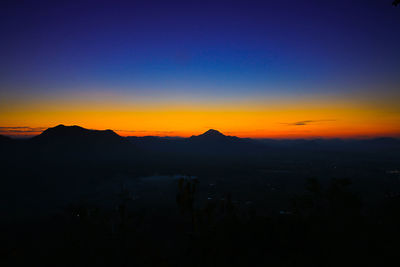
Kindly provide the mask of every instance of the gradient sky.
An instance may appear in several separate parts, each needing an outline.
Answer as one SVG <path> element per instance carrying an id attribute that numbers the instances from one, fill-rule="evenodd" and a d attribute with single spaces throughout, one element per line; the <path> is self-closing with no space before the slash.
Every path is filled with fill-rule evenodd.
<path id="1" fill-rule="evenodd" d="M 11 135 L 33 135 L 58 124 L 77 125 L 93 129 L 112 129 L 123 135 L 189 136 L 213 128 L 227 134 L 248 137 L 290 138 L 339 137 L 360 138 L 382 136 L 400 137 L 400 8 L 392 7 L 391 0 L 279 1 L 189 1 L 63 1 L 1 1 L 0 12 L 0 133 Z"/>

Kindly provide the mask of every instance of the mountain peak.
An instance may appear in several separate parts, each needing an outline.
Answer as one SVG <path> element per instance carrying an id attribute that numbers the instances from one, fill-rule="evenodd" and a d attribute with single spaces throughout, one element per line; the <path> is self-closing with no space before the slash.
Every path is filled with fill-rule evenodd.
<path id="1" fill-rule="evenodd" d="M 210 129 L 204 133 L 198 136 L 218 137 L 216 136 L 221 137 L 226 136 L 217 130 L 214 129 Z"/>
<path id="2" fill-rule="evenodd" d="M 192 136 L 191 138 L 197 140 L 204 140 L 221 141 L 228 140 L 232 138 L 231 136 L 227 136 L 223 134 L 217 130 L 213 129 L 209 129 L 209 130 L 205 132 L 202 134 L 196 136 Z"/>
<path id="3" fill-rule="evenodd" d="M 74 134 L 88 131 L 88 130 L 79 126 L 74 125 L 72 126 L 66 126 L 62 124 L 49 128 L 44 131 L 43 131 L 42 135 L 57 134 L 55 135 L 64 134 Z"/>

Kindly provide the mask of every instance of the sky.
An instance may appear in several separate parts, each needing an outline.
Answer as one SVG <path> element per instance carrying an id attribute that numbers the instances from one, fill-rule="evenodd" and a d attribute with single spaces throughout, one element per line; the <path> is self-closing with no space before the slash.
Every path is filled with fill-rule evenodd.
<path id="1" fill-rule="evenodd" d="M 350 0 L 222 1 L 173 1 L 62 1 L 0 1 L 0 134 L 15 136 L 31 136 L 57 124 L 76 125 L 91 129 L 111 129 L 124 136 L 189 136 L 199 134 L 211 128 L 219 130 L 225 134 L 256 138 L 368 138 L 382 136 L 400 137 L 400 10 L 391 5 L 391 0 Z"/>

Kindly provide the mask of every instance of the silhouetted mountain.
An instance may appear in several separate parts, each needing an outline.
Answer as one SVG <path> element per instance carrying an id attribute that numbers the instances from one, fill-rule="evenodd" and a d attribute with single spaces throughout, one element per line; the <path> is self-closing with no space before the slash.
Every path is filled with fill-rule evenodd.
<path id="1" fill-rule="evenodd" d="M 43 143 L 77 143 L 84 142 L 104 144 L 115 144 L 126 143 L 124 139 L 120 136 L 111 130 L 91 130 L 83 128 L 79 126 L 69 126 L 60 125 L 48 129 L 36 137 L 32 138 L 33 141 Z"/>
<path id="2" fill-rule="evenodd" d="M 202 134 L 198 135 L 197 137 L 208 138 L 221 138 L 228 137 L 226 136 L 220 132 L 216 130 L 212 129 L 209 129 L 209 130 L 205 132 Z M 195 135 L 191 137 L 196 137 Z"/>
<path id="3" fill-rule="evenodd" d="M 148 137 L 128 137 L 127 139 L 131 141 L 136 146 L 141 148 L 141 150 L 158 155 L 178 155 L 183 157 L 188 156 L 200 157 L 214 155 L 223 157 L 241 154 L 245 150 L 248 152 L 258 152 L 258 146 L 264 147 L 264 145 L 258 141 L 244 138 L 240 138 L 233 136 L 227 136 L 216 130 L 210 129 L 204 133 L 196 136 L 192 136 L 188 138 L 167 138 L 147 136 Z"/>
<path id="4" fill-rule="evenodd" d="M 196 136 L 195 135 L 188 138 L 180 138 L 158 137 L 154 136 L 134 137 L 127 137 L 127 139 L 136 144 L 144 148 L 146 147 L 156 149 L 168 148 L 169 149 L 176 149 L 179 147 L 181 150 L 184 147 L 188 148 L 188 145 L 192 144 L 203 143 L 201 144 L 213 143 L 213 144 L 217 143 L 221 144 L 229 142 L 242 142 L 248 139 L 244 139 L 232 136 L 227 136 L 216 130 L 210 129 L 204 133 Z"/>
<path id="5" fill-rule="evenodd" d="M 204 133 L 196 136 L 192 136 L 186 140 L 188 150 L 199 155 L 212 155 L 222 157 L 232 157 L 241 156 L 247 154 L 258 154 L 261 150 L 267 152 L 268 150 L 266 146 L 256 140 L 252 139 L 244 138 L 240 138 L 235 136 L 231 136 L 225 135 L 218 131 L 213 129 L 210 129 Z"/>
<path id="6" fill-rule="evenodd" d="M 20 155 L 26 155 L 31 158 L 40 157 L 49 159 L 60 158 L 75 160 L 80 159 L 119 159 L 128 160 L 132 159 L 146 161 L 151 166 L 156 159 L 164 165 L 171 164 L 171 161 L 189 161 L 196 162 L 200 161 L 211 162 L 226 161 L 230 159 L 247 157 L 253 161 L 257 158 L 280 157 L 291 155 L 304 155 L 311 156 L 320 153 L 347 153 L 360 153 L 364 155 L 384 152 L 387 155 L 395 155 L 400 148 L 400 140 L 393 138 L 379 138 L 366 140 L 334 139 L 314 139 L 310 140 L 302 139 L 293 140 L 257 139 L 243 138 L 225 135 L 217 130 L 211 129 L 199 135 L 186 138 L 173 138 L 149 136 L 145 137 L 122 137 L 111 130 L 91 130 L 76 126 L 69 126 L 60 125 L 47 129 L 41 134 L 28 140 L 14 140 L 0 135 L 0 144 L 7 157 L 12 154 L 16 157 Z"/>
<path id="7" fill-rule="evenodd" d="M 45 156 L 49 156 L 53 155 L 58 156 L 71 156 L 84 158 L 99 157 L 115 157 L 116 155 L 123 156 L 132 149 L 132 145 L 128 141 L 111 130 L 91 130 L 83 128 L 79 126 L 69 126 L 60 125 L 48 129 L 39 135 L 32 138 L 29 143 L 33 146 L 35 150 L 42 152 Z"/>
<path id="8" fill-rule="evenodd" d="M 189 141 L 211 142 L 225 142 L 223 143 L 230 142 L 240 142 L 245 140 L 234 136 L 229 136 L 225 135 L 218 131 L 213 129 L 210 129 L 202 134 L 195 136 L 191 136 L 189 139 Z"/>

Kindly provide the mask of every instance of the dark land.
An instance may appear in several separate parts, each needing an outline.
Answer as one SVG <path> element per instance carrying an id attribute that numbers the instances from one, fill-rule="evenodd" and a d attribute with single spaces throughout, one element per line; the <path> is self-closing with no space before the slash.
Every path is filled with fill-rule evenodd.
<path id="1" fill-rule="evenodd" d="M 187 138 L 137 137 L 122 137 L 110 130 L 102 131 L 89 130 L 76 126 L 59 125 L 29 139 L 16 139 L 0 136 L 1 164 L 1 243 L 0 266 L 299 266 L 381 266 L 398 259 L 400 234 L 400 139 L 380 138 L 364 140 L 323 139 L 305 140 L 256 140 L 227 136 L 215 130 Z"/>

